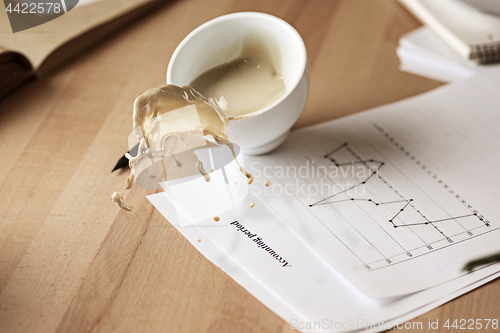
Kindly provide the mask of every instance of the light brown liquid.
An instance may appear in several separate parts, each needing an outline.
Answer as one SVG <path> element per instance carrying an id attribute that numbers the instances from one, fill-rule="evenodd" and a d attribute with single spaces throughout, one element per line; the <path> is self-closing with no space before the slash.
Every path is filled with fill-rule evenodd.
<path id="1" fill-rule="evenodd" d="M 278 100 L 286 91 L 286 87 L 285 82 L 271 61 L 264 55 L 256 56 L 242 56 L 235 60 L 208 70 L 195 79 L 190 85 L 204 96 L 213 100 L 223 111 L 229 117 L 238 117 L 262 109 Z"/>
<path id="2" fill-rule="evenodd" d="M 196 168 L 206 181 L 210 181 L 210 176 L 204 169 L 203 165 L 192 149 L 194 142 L 208 135 L 213 137 L 216 142 L 229 147 L 241 171 L 248 179 L 248 184 L 253 183 L 253 176 L 238 164 L 233 146 L 227 137 L 226 126 L 229 121 L 245 118 L 246 115 L 262 109 L 278 100 L 286 91 L 286 84 L 280 73 L 279 53 L 277 49 L 271 53 L 274 44 L 270 43 L 266 46 L 256 38 L 248 37 L 243 44 L 239 58 L 206 71 L 193 81 L 190 86 L 166 85 L 158 88 L 150 89 L 136 99 L 134 105 L 133 126 L 140 131 L 140 142 L 137 157 L 126 153 L 131 171 L 125 188 L 120 192 L 114 192 L 110 199 L 126 211 L 132 211 L 134 207 L 125 203 L 123 196 L 125 191 L 131 189 L 136 177 L 135 164 L 144 156 L 151 158 L 161 158 L 172 157 L 179 168 L 183 167 L 183 162 L 177 158 L 175 149 L 165 144 L 167 136 L 175 136 L 190 150 L 194 158 Z M 197 108 L 195 113 L 184 111 L 193 104 Z"/>
<path id="3" fill-rule="evenodd" d="M 125 191 L 131 189 L 136 176 L 135 164 L 144 156 L 151 158 L 163 158 L 170 157 L 174 158 L 178 168 L 184 167 L 182 161 L 177 159 L 173 147 L 165 144 L 167 138 L 171 136 L 177 137 L 193 155 L 198 172 L 204 177 L 205 181 L 210 181 L 210 177 L 205 171 L 202 163 L 197 157 L 192 148 L 192 141 L 210 135 L 219 144 L 228 146 L 240 170 L 248 179 L 248 184 L 252 183 L 254 178 L 237 161 L 233 145 L 227 137 L 226 126 L 229 120 L 213 103 L 188 86 L 181 87 L 167 84 L 161 87 L 150 89 L 136 99 L 134 105 L 133 123 L 135 129 L 139 129 L 141 137 L 137 156 L 133 157 L 128 152 L 125 156 L 129 159 L 131 173 L 126 183 L 126 187 L 120 192 L 114 192 L 110 199 L 121 208 L 127 211 L 132 211 L 135 207 L 125 203 L 123 196 Z M 195 106 L 196 113 L 190 112 L 186 107 Z"/>

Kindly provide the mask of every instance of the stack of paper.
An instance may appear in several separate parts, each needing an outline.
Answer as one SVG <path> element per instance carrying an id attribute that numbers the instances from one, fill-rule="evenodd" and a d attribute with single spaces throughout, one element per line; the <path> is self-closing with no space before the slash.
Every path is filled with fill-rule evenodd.
<path id="1" fill-rule="evenodd" d="M 480 67 L 474 62 L 461 57 L 428 27 L 424 26 L 413 31 L 405 35 L 400 39 L 397 53 L 400 60 L 400 70 L 414 74 L 426 77 L 443 82 L 451 82 L 470 77 L 475 74 Z"/>
<path id="2" fill-rule="evenodd" d="M 469 274 L 461 269 L 468 260 L 500 251 L 500 209 L 496 199 L 500 187 L 498 138 L 500 134 L 499 94 L 500 70 L 498 66 L 470 78 L 416 97 L 359 114 L 293 132 L 284 145 L 268 155 L 244 157 L 245 167 L 256 177 L 248 195 L 232 202 L 233 207 L 219 214 L 220 220 L 210 218 L 197 223 L 185 223 L 193 217 L 193 210 L 203 208 L 183 209 L 172 200 L 174 185 L 162 183 L 165 191 L 148 197 L 153 204 L 197 249 L 294 328 L 304 332 L 327 332 L 382 331 L 407 321 L 500 276 L 500 264 L 484 266 Z M 246 180 L 243 175 L 230 174 L 225 166 L 215 166 L 211 176 L 226 179 L 227 193 L 231 193 L 233 184 Z M 421 331 L 430 330 L 429 323 L 421 323 Z"/>

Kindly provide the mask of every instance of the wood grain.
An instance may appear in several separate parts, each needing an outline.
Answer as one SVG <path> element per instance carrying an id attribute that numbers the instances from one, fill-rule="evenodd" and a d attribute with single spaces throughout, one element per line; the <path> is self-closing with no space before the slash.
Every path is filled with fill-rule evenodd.
<path id="1" fill-rule="evenodd" d="M 295 26 L 306 42 L 311 68 L 311 92 L 305 109 L 295 128 L 335 118 L 418 94 L 437 87 L 440 83 L 399 72 L 395 48 L 401 35 L 419 26 L 418 22 L 394 1 L 384 0 L 244 0 L 185 0 L 168 4 L 42 81 L 32 81 L 0 101 L 0 154 L 2 161 L 0 178 L 0 332 L 294 332 L 288 325 L 207 260 L 168 223 L 147 201 L 145 189 L 132 192 L 128 198 L 138 209 L 132 214 L 122 212 L 109 201 L 110 194 L 123 186 L 126 176 L 125 172 L 109 173 L 127 147 L 126 139 L 131 130 L 132 107 L 134 98 L 149 88 L 163 85 L 169 57 L 177 45 L 191 30 L 206 21 L 224 14 L 240 11 L 261 11 L 281 17 Z M 430 312 L 414 321 L 457 319 L 495 318 L 500 290 L 500 281 L 495 281 Z"/>

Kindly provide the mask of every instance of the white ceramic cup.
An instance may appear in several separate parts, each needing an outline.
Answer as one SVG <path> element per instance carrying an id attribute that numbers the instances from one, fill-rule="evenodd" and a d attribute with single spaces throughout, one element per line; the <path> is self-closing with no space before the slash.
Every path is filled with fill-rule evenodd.
<path id="1" fill-rule="evenodd" d="M 244 42 L 247 38 L 258 39 L 268 50 L 271 56 L 281 66 L 280 71 L 285 81 L 287 88 L 286 93 L 275 102 L 264 108 L 248 114 L 246 118 L 230 122 L 227 128 L 228 135 L 230 140 L 240 146 L 244 154 L 253 155 L 264 154 L 276 148 L 286 140 L 291 128 L 301 114 L 306 101 L 309 89 L 309 72 L 307 56 L 304 42 L 296 30 L 288 23 L 276 17 L 267 14 L 252 12 L 240 12 L 219 17 L 203 24 L 191 32 L 178 46 L 171 57 L 167 71 L 167 83 L 178 85 L 187 85 L 204 72 L 212 68 L 233 60 L 240 56 Z"/>

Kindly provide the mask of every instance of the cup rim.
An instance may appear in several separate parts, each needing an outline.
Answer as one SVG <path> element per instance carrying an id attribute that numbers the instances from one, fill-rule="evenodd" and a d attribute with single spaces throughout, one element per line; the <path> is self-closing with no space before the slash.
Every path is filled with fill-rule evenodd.
<path id="1" fill-rule="evenodd" d="M 303 77 L 307 67 L 307 54 L 305 44 L 302 38 L 295 28 L 287 22 L 280 18 L 266 13 L 246 11 L 248 12 L 240 12 L 232 13 L 220 16 L 206 22 L 191 31 L 179 44 L 174 51 L 171 57 L 167 68 L 166 77 L 167 84 L 172 84 L 172 64 L 175 62 L 184 46 L 197 34 L 201 31 L 221 22 L 227 21 L 244 17 L 257 17 L 262 18 L 276 22 L 284 26 L 288 29 L 295 35 L 300 46 L 300 51 L 302 56 L 300 65 L 302 74 L 297 77 L 290 85 L 290 89 L 277 100 L 271 104 L 261 109 L 233 118 L 240 119 L 250 118 L 266 112 L 278 105 L 284 100 L 296 89 Z"/>

